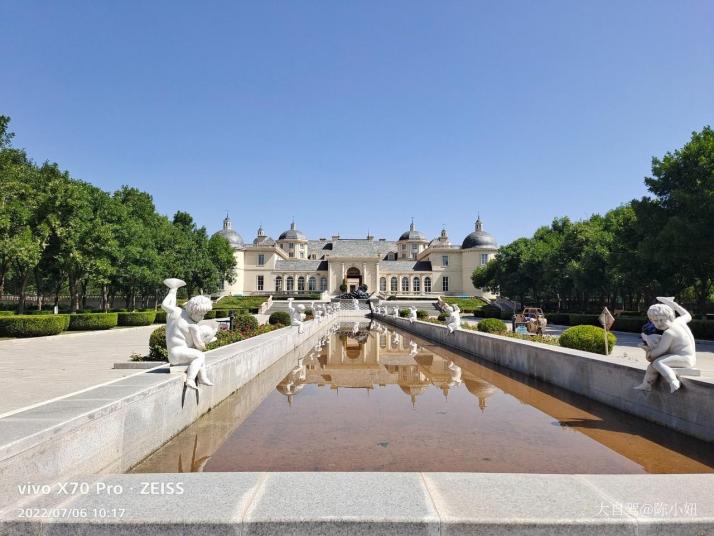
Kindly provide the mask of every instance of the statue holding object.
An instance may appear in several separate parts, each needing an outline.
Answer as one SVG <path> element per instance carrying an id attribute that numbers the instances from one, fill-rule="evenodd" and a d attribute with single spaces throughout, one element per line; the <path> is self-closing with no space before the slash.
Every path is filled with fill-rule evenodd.
<path id="1" fill-rule="evenodd" d="M 688 311 L 674 301 L 673 297 L 657 297 L 660 303 L 650 306 L 647 313 L 649 319 L 657 330 L 661 330 L 663 334 L 643 334 L 642 339 L 647 359 L 650 363 L 647 369 L 642 383 L 634 388 L 640 390 L 649 391 L 660 374 L 668 384 L 671 394 L 680 388 L 681 383 L 672 367 L 677 368 L 690 368 L 696 365 L 696 353 L 694 337 L 688 325 L 692 318 Z"/>
<path id="2" fill-rule="evenodd" d="M 188 365 L 186 373 L 186 386 L 193 389 L 198 389 L 197 382 L 209 386 L 214 385 L 208 378 L 205 365 L 205 356 L 204 352 L 207 344 L 216 340 L 217 325 L 199 325 L 206 313 L 212 309 L 212 303 L 209 297 L 198 295 L 188 300 L 183 309 L 177 305 L 177 290 L 185 285 L 185 281 L 175 278 L 168 278 L 163 283 L 170 289 L 162 304 L 162 308 L 166 313 L 166 343 L 170 365 Z"/>

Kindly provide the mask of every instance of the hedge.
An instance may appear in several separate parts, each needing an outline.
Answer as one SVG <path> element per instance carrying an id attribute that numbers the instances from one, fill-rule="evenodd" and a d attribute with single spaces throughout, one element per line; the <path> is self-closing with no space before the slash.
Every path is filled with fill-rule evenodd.
<path id="1" fill-rule="evenodd" d="M 291 318 L 289 313 L 284 311 L 278 311 L 271 313 L 268 321 L 270 325 L 278 325 L 287 326 L 291 325 Z"/>
<path id="2" fill-rule="evenodd" d="M 565 313 L 550 313 L 545 316 L 549 324 L 564 325 L 570 325 L 569 315 Z"/>
<path id="3" fill-rule="evenodd" d="M 166 312 L 162 310 L 160 310 L 156 312 L 154 323 L 161 324 L 165 324 L 166 322 Z"/>
<path id="4" fill-rule="evenodd" d="M 123 326 L 143 326 L 152 324 L 156 317 L 156 311 L 149 311 L 123 312 L 118 313 L 118 325 Z"/>
<path id="5" fill-rule="evenodd" d="M 10 316 L 15 315 L 15 312 L 13 311 L 8 311 L 0 310 L 0 316 Z"/>
<path id="6" fill-rule="evenodd" d="M 419 309 L 416 311 L 416 315 L 418 319 L 422 320 L 428 318 L 429 316 L 428 312 L 424 310 Z"/>
<path id="7" fill-rule="evenodd" d="M 69 325 L 68 329 L 72 331 L 89 330 L 101 330 L 113 328 L 118 325 L 118 313 L 82 313 L 80 314 L 73 314 L 69 316 Z"/>
<path id="8" fill-rule="evenodd" d="M 437 320 L 441 321 L 445 321 L 447 320 L 449 316 L 447 313 L 441 312 L 440 312 L 437 317 Z"/>
<path id="9" fill-rule="evenodd" d="M 494 305 L 489 305 L 484 306 L 477 310 L 474 314 L 483 318 L 495 318 L 500 319 L 502 314 L 500 308 Z"/>
<path id="10" fill-rule="evenodd" d="M 7 337 L 31 337 L 53 335 L 58 334 L 66 330 L 69 324 L 69 315 L 13 315 L 0 317 L 0 336 Z"/>
<path id="11" fill-rule="evenodd" d="M 403 318 L 408 318 L 410 314 L 410 309 L 404 308 L 400 309 L 399 310 L 399 316 Z"/>
<path id="12" fill-rule="evenodd" d="M 481 332 L 490 333 L 497 333 L 495 334 L 505 333 L 507 330 L 507 326 L 502 320 L 494 318 L 488 318 L 478 322 L 477 326 L 477 330 Z"/>
<path id="13" fill-rule="evenodd" d="M 694 319 L 689 324 L 690 328 L 696 338 L 701 338 L 705 339 L 714 340 L 714 321 L 710 320 L 704 320 Z"/>
<path id="14" fill-rule="evenodd" d="M 604 332 L 603 328 L 589 325 L 580 325 L 569 328 L 562 333 L 559 338 L 560 346 L 568 348 L 586 351 L 605 355 L 605 351 Z M 608 331 L 608 353 L 612 352 L 617 340 L 616 336 L 612 333 Z"/>

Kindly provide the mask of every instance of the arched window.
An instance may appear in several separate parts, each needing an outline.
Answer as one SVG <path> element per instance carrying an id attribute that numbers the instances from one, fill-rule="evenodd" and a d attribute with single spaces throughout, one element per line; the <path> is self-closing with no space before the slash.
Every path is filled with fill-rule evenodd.
<path id="1" fill-rule="evenodd" d="M 314 277 L 310 277 L 308 281 L 308 290 L 311 291 L 315 291 L 316 289 L 316 278 Z"/>
<path id="2" fill-rule="evenodd" d="M 325 277 L 321 277 L 320 282 L 320 290 L 324 292 L 325 291 L 327 291 L 327 278 Z"/>
<path id="3" fill-rule="evenodd" d="M 397 277 L 392 277 L 391 279 L 390 286 L 391 292 L 397 292 L 398 290 L 398 281 Z"/>
<path id="4" fill-rule="evenodd" d="M 298 277 L 298 291 L 300 292 L 304 292 L 305 290 L 305 279 L 303 276 L 299 276 L 301 277 Z"/>
<path id="5" fill-rule="evenodd" d="M 412 290 L 415 292 L 420 292 L 420 286 L 421 288 L 419 276 L 418 278 L 416 275 L 413 279 L 413 283 Z"/>
<path id="6" fill-rule="evenodd" d="M 283 279 L 281 276 L 277 276 L 275 279 L 275 290 L 279 292 L 282 291 L 282 287 Z"/>
<path id="7" fill-rule="evenodd" d="M 289 292 L 294 290 L 294 279 L 292 276 L 288 276 L 286 282 L 286 290 Z"/>
<path id="8" fill-rule="evenodd" d="M 408 292 L 409 290 L 409 281 L 408 277 L 403 277 L 402 280 L 402 292 Z"/>
<path id="9" fill-rule="evenodd" d="M 427 293 L 431 293 L 432 291 L 432 287 L 431 278 L 427 276 L 424 280 L 424 291 Z"/>
<path id="10" fill-rule="evenodd" d="M 380 291 L 385 292 L 386 292 L 387 288 L 387 281 L 385 277 L 381 277 L 380 280 Z"/>

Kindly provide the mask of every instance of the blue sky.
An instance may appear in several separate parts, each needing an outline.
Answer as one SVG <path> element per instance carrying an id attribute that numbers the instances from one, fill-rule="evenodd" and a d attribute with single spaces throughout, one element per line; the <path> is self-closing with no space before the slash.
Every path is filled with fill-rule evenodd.
<path id="1" fill-rule="evenodd" d="M 260 222 L 273 237 L 288 227 L 293 215 L 299 228 L 313 238 L 339 233 L 345 237 L 363 237 L 369 230 L 378 237 L 396 239 L 414 215 L 418 228 L 435 237 L 444 222 L 454 243 L 470 232 L 479 210 L 486 227 L 503 244 L 561 216 L 583 218 L 645 194 L 642 178 L 649 173 L 651 157 L 683 145 L 692 131 L 714 122 L 714 1 L 541 1 L 537 2 L 373 1 L 136 2 L 0 0 L 0 113 L 12 116 L 17 145 L 26 148 L 36 161 L 54 160 L 74 175 L 112 191 L 126 183 L 151 192 L 161 213 L 186 210 L 211 230 L 218 229 L 227 209 L 243 238 L 252 239 Z"/>

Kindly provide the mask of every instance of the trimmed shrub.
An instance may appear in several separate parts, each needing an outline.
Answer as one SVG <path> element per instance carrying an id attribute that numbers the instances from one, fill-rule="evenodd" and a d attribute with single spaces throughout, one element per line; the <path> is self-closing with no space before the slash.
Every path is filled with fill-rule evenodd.
<path id="1" fill-rule="evenodd" d="M 70 331 L 91 330 L 101 330 L 110 329 L 118 325 L 118 313 L 83 313 L 81 314 L 74 314 L 70 315 L 68 328 Z"/>
<path id="2" fill-rule="evenodd" d="M 287 326 L 291 325 L 291 318 L 289 313 L 285 311 L 277 311 L 270 314 L 268 322 L 272 325 L 276 325 Z"/>
<path id="3" fill-rule="evenodd" d="M 560 336 L 559 340 L 560 346 L 580 350 L 601 354 L 605 355 L 605 347 L 604 330 L 599 327 L 588 325 L 579 325 L 566 329 Z M 608 331 L 608 353 L 611 353 L 617 341 L 616 336 Z"/>
<path id="4" fill-rule="evenodd" d="M 437 317 L 437 320 L 440 321 L 445 321 L 447 320 L 449 316 L 447 313 L 441 312 L 440 312 Z"/>
<path id="5" fill-rule="evenodd" d="M 166 326 L 162 326 L 157 328 L 151 333 L 149 341 L 149 349 L 150 349 L 148 358 L 143 359 L 149 361 L 165 361 L 168 359 L 168 355 L 166 343 Z"/>
<path id="6" fill-rule="evenodd" d="M 494 333 L 498 334 L 507 332 L 507 327 L 505 323 L 501 320 L 496 318 L 488 318 L 478 322 L 477 329 L 478 331 L 488 333 Z"/>
<path id="7" fill-rule="evenodd" d="M 429 316 L 428 312 L 424 310 L 419 309 L 416 311 L 416 315 L 418 319 L 423 320 L 429 317 Z"/>
<path id="8" fill-rule="evenodd" d="M 123 326 L 144 326 L 152 324 L 154 322 L 156 315 L 156 311 L 150 310 L 152 311 L 118 312 L 118 325 Z"/>
<path id="9" fill-rule="evenodd" d="M 165 324 L 166 322 L 166 312 L 162 310 L 157 310 L 155 318 L 154 323 L 159 324 Z"/>
<path id="10" fill-rule="evenodd" d="M 254 333 L 257 329 L 259 325 L 258 321 L 253 315 L 247 314 L 239 314 L 234 319 L 234 329 L 244 334 L 250 334 Z"/>
<path id="11" fill-rule="evenodd" d="M 545 316 L 549 324 L 564 325 L 570 325 L 569 315 L 565 313 L 550 313 Z"/>
<path id="12" fill-rule="evenodd" d="M 10 316 L 15 315 L 15 312 L 13 311 L 0 311 L 0 316 Z"/>
<path id="13" fill-rule="evenodd" d="M 306 316 L 306 319 L 314 319 L 314 313 L 313 309 L 309 308 L 306 308 L 304 312 Z"/>
<path id="14" fill-rule="evenodd" d="M 12 315 L 0 317 L 0 336 L 7 337 L 32 337 L 52 335 L 58 334 L 66 330 L 69 324 L 69 315 Z"/>
<path id="15" fill-rule="evenodd" d="M 403 318 L 408 318 L 410 313 L 410 310 L 406 308 L 401 308 L 403 309 L 399 309 L 399 316 Z"/>
<path id="16" fill-rule="evenodd" d="M 219 330 L 216 335 L 217 340 L 207 345 L 206 349 L 211 350 L 217 348 L 240 341 L 247 337 L 244 334 L 237 330 Z M 249 337 L 253 335 L 248 335 Z"/>
<path id="17" fill-rule="evenodd" d="M 23 314 L 28 315 L 50 315 L 54 314 L 53 310 L 48 310 L 42 309 L 44 310 L 30 309 L 32 310 L 28 310 Z"/>

